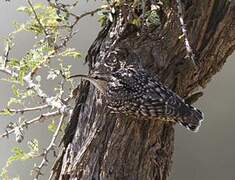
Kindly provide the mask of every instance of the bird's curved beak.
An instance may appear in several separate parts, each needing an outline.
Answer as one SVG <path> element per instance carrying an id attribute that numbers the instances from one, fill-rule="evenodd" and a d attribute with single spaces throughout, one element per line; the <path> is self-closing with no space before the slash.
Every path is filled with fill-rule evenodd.
<path id="1" fill-rule="evenodd" d="M 103 77 L 98 77 L 97 79 L 97 75 L 93 74 L 90 76 L 86 75 L 82 75 L 78 74 L 80 75 L 74 75 L 69 77 L 69 79 L 71 78 L 80 77 L 85 80 L 87 80 L 95 86 L 101 93 L 105 94 L 107 85 L 107 81 L 102 78 Z"/>

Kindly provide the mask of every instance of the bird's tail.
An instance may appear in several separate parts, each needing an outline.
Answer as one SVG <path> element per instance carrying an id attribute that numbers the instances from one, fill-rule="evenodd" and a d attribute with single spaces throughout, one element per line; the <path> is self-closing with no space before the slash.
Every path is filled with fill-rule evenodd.
<path id="1" fill-rule="evenodd" d="M 176 118 L 176 122 L 184 126 L 188 129 L 192 131 L 197 132 L 200 126 L 202 121 L 203 121 L 203 113 L 199 110 L 192 106 L 187 104 L 182 104 L 178 111 L 179 113 L 179 118 Z"/>

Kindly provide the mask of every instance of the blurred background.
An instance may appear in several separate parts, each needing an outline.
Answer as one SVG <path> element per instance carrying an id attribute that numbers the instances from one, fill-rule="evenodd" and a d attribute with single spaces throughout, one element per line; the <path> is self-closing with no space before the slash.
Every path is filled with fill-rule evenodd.
<path id="1" fill-rule="evenodd" d="M 181 127 L 176 126 L 175 148 L 171 180 L 220 180 L 222 179 L 231 180 L 235 179 L 235 148 L 234 133 L 235 123 L 233 113 L 235 109 L 233 104 L 235 99 L 235 85 L 234 81 L 235 73 L 235 53 L 228 60 L 224 67 L 213 79 L 203 91 L 205 95 L 194 105 L 204 112 L 205 118 L 199 133 L 192 133 Z M 69 46 L 74 47 L 82 53 L 81 61 L 73 61 L 73 65 L 72 69 L 74 74 L 78 73 L 86 73 L 87 67 L 83 64 L 86 53 L 89 47 L 99 32 L 100 27 L 97 20 L 98 16 L 93 16 L 82 20 L 79 25 L 79 33 L 72 41 Z M 24 143 L 16 144 L 14 136 L 0 140 L 0 170 L 5 164 L 8 158 L 11 154 L 11 148 L 17 145 L 27 150 L 27 141 L 37 137 L 43 149 L 47 146 L 52 135 L 47 129 L 48 123 L 42 123 L 31 127 L 26 131 Z M 26 17 L 23 13 L 15 12 L 19 6 L 22 6 L 24 1 L 12 1 L 10 2 L 0 1 L 0 38 L 7 37 L 9 33 L 13 30 L 12 21 L 25 22 Z M 38 163 L 42 160 L 40 159 L 25 161 L 19 161 L 9 168 L 9 175 L 14 176 L 19 175 L 23 180 L 34 179 L 29 175 L 34 163 Z M 28 33 L 22 33 L 16 37 L 16 44 L 11 56 L 22 57 L 28 49 L 32 49 L 34 38 Z M 1 81 L 0 84 L 0 109 L 3 109 L 11 96 L 11 84 Z M 89 1 L 81 1 L 79 8 L 80 13 L 93 8 L 99 4 L 99 2 Z M 4 132 L 5 128 L 10 121 L 15 122 L 15 118 L 0 116 L 0 133 Z M 3 54 L 4 43 L 0 42 L 0 53 Z M 49 171 L 49 168 L 44 168 L 43 172 Z M 47 86 L 46 81 L 44 86 Z M 46 176 L 41 179 L 46 179 Z"/>

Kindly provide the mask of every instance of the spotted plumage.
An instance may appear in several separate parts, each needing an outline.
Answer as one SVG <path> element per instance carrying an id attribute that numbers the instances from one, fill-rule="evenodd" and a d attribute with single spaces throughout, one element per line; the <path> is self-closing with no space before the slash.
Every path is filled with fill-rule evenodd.
<path id="1" fill-rule="evenodd" d="M 82 76 L 86 79 L 93 83 L 105 96 L 106 102 L 109 108 L 116 112 L 131 115 L 138 117 L 142 117 L 148 119 L 165 120 L 170 121 L 177 122 L 182 125 L 193 131 L 197 131 L 203 118 L 203 113 L 191 106 L 187 104 L 185 104 L 184 100 L 175 93 L 165 86 L 156 78 L 152 76 L 143 69 L 127 68 L 123 68 L 119 70 L 108 75 L 106 74 L 95 73 L 88 77 Z"/>

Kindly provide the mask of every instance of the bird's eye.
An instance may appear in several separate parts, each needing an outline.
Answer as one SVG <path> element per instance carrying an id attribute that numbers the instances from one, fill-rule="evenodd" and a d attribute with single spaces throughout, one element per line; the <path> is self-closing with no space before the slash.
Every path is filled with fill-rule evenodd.
<path id="1" fill-rule="evenodd" d="M 95 75 L 92 77 L 95 79 L 100 79 L 99 76 Z"/>
<path id="2" fill-rule="evenodd" d="M 104 76 L 99 74 L 97 75 L 93 75 L 92 78 L 98 80 L 100 80 L 107 81 L 107 80 L 106 76 Z"/>

